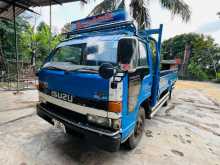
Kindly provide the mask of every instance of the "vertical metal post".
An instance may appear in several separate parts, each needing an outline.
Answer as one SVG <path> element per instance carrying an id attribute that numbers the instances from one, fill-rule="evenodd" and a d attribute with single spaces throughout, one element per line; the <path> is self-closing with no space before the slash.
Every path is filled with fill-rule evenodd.
<path id="1" fill-rule="evenodd" d="M 14 30 L 14 44 L 16 59 L 16 63 L 17 77 L 17 92 L 19 92 L 19 63 L 18 65 L 19 61 L 18 53 L 17 46 L 17 36 L 16 21 L 15 6 L 15 4 L 13 4 L 13 16 Z"/>
<path id="2" fill-rule="evenodd" d="M 159 85 L 160 77 L 160 52 L 161 46 L 162 32 L 163 26 L 161 23 L 158 33 L 158 41 L 156 43 L 156 55 L 155 70 L 154 72 L 155 76 L 153 80 L 153 83 L 154 85 L 152 89 L 152 97 L 153 95 L 151 103 L 153 107 L 157 102 L 158 98 Z"/>
<path id="3" fill-rule="evenodd" d="M 52 0 L 50 0 L 50 11 L 49 18 L 50 16 L 49 20 L 50 18 L 49 22 L 50 20 L 50 24 L 49 27 L 50 25 L 50 29 L 49 42 L 49 51 L 51 51 L 51 47 L 52 33 Z"/>

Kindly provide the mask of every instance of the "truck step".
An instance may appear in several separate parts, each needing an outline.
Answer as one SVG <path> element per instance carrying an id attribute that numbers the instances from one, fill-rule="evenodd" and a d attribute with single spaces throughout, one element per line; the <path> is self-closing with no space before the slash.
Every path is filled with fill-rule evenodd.
<path id="1" fill-rule="evenodd" d="M 150 115 L 150 118 L 152 118 L 163 105 L 169 98 L 169 93 L 168 93 L 164 95 L 160 100 L 152 109 L 152 111 Z"/>

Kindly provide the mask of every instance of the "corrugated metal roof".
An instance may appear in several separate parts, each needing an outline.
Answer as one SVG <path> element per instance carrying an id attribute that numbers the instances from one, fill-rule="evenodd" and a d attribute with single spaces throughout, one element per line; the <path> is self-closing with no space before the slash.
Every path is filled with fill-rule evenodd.
<path id="1" fill-rule="evenodd" d="M 50 0 L 0 0 L 0 18 L 5 19 L 13 20 L 13 4 L 15 4 L 15 12 L 16 16 L 20 14 L 30 7 L 35 7 L 46 6 L 50 5 Z M 86 0 L 51 0 L 51 3 L 54 4 L 63 4 L 63 3 L 79 1 L 86 2 Z"/>

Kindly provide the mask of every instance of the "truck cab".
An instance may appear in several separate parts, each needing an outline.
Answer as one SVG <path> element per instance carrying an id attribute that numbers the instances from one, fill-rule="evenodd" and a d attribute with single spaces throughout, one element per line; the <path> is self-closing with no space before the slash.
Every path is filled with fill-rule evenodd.
<path id="1" fill-rule="evenodd" d="M 82 134 L 93 143 L 101 148 L 111 151 L 117 151 L 123 142 L 131 149 L 135 148 L 140 140 L 144 130 L 144 124 L 146 118 L 150 119 L 162 105 L 166 103 L 171 94 L 173 88 L 176 80 L 176 70 L 167 70 L 164 72 L 160 72 L 160 47 L 162 31 L 162 25 L 157 29 L 138 31 L 133 22 L 124 20 L 126 14 L 122 11 L 115 11 L 115 12 L 87 18 L 72 23 L 72 31 L 67 34 L 69 38 L 59 44 L 48 56 L 38 74 L 39 80 L 39 104 L 37 104 L 37 114 L 44 119 L 56 127 L 62 128 L 67 133 L 77 133 Z M 152 38 L 153 34 L 159 35 L 157 39 Z M 154 56 L 152 52 L 156 52 Z"/>

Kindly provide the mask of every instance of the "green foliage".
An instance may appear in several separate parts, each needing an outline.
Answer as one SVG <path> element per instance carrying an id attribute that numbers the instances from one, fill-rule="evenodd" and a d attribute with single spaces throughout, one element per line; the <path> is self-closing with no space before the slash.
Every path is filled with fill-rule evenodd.
<path id="1" fill-rule="evenodd" d="M 172 15 L 180 15 L 182 19 L 182 20 L 187 22 L 190 18 L 191 14 L 191 12 L 189 8 L 188 3 L 187 5 L 184 1 L 180 0 L 160 0 L 160 2 L 161 6 L 171 11 Z"/>
<path id="2" fill-rule="evenodd" d="M 208 80 L 208 76 L 204 71 L 201 66 L 196 64 L 192 61 L 188 66 L 188 70 L 191 75 L 192 75 L 192 79 L 194 78 L 198 80 Z"/>
<path id="3" fill-rule="evenodd" d="M 29 29 L 30 30 L 25 33 L 24 32 L 24 37 L 28 38 L 26 41 L 28 42 L 24 44 L 24 46 L 28 46 L 29 50 L 29 60 L 31 56 L 35 54 L 37 61 L 39 67 L 48 55 L 50 51 L 50 44 L 49 44 L 51 41 L 51 49 L 52 49 L 57 45 L 60 40 L 60 36 L 52 36 L 49 26 L 43 22 L 39 24 L 36 29 L 36 33 L 33 28 Z"/>
<path id="4" fill-rule="evenodd" d="M 202 80 L 212 79 L 216 78 L 216 73 L 217 71 L 220 67 L 219 63 L 220 59 L 220 47 L 215 43 L 213 38 L 200 34 L 192 33 L 188 33 L 190 34 L 186 34 L 178 35 L 174 37 L 163 42 L 162 47 L 162 54 L 164 59 L 169 59 L 180 58 L 183 63 L 184 59 L 184 55 L 186 50 L 190 51 L 189 52 L 189 58 L 187 62 L 186 60 L 187 69 L 186 74 L 184 71 L 184 77 L 186 78 Z"/>
<path id="5" fill-rule="evenodd" d="M 217 75 L 217 79 L 220 79 L 220 72 L 218 72 Z"/>
<path id="6" fill-rule="evenodd" d="M 15 58 L 15 56 L 14 49 L 15 51 L 14 42 L 14 33 L 13 22 L 12 22 L 5 20 L 1 20 L 0 23 L 0 47 L 1 47 L 6 58 Z M 20 35 L 22 31 L 26 30 L 27 26 L 28 26 L 28 22 L 27 22 L 20 17 L 18 17 L 17 20 L 16 24 L 17 28 L 17 37 L 20 38 Z"/>
<path id="7" fill-rule="evenodd" d="M 116 0 L 104 0 L 93 9 L 89 16 L 94 15 L 103 14 L 103 13 L 123 8 L 125 8 L 127 2 L 130 2 L 129 6 L 131 7 L 132 13 L 131 11 L 133 17 L 137 22 L 139 26 L 140 29 L 142 29 L 150 26 L 150 20 L 149 3 L 153 0 L 130 0 L 132 1 L 124 0 L 120 0 L 122 1 Z M 187 22 L 190 19 L 191 13 L 190 9 L 187 3 L 186 3 L 182 0 L 159 0 L 160 5 L 164 8 L 169 10 L 172 14 L 173 15 L 177 15 L 181 17 L 183 21 Z"/>
<path id="8" fill-rule="evenodd" d="M 35 56 L 36 58 L 36 63 L 38 67 L 39 67 L 48 55 L 50 51 L 50 45 L 49 47 L 50 40 L 51 38 L 51 47 L 52 49 L 57 45 L 61 38 L 59 34 L 55 36 L 51 34 L 49 26 L 45 23 L 43 22 L 39 24 L 36 28 L 36 29 L 29 24 L 23 17 L 19 17 L 16 19 L 17 35 L 19 59 L 30 63 Z M 14 38 L 13 22 L 8 21 L 4 20 L 0 20 L 0 47 L 2 47 L 5 58 L 6 59 L 15 59 Z"/>

